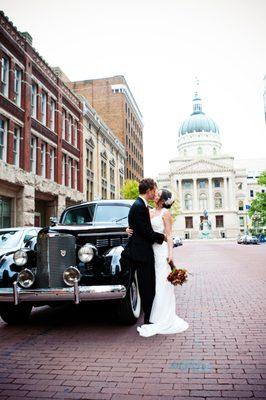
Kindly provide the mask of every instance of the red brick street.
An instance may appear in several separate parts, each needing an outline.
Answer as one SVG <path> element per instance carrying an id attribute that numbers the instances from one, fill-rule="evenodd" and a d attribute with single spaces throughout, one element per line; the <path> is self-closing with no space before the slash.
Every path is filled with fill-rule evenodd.
<path id="1" fill-rule="evenodd" d="M 186 242 L 174 251 L 177 265 L 188 268 L 193 274 L 184 286 L 176 288 L 177 314 L 190 324 L 189 329 L 181 334 L 169 335 L 159 335 L 149 338 L 138 337 L 136 326 L 119 326 L 112 321 L 108 307 L 74 307 L 53 309 L 46 307 L 35 309 L 28 325 L 13 327 L 0 322 L 0 399 L 81 399 L 185 399 L 201 400 L 257 398 L 266 399 L 265 320 L 265 289 L 266 245 L 252 246 L 238 245 L 234 242 L 204 242 Z M 138 325 L 142 323 L 142 316 Z"/>

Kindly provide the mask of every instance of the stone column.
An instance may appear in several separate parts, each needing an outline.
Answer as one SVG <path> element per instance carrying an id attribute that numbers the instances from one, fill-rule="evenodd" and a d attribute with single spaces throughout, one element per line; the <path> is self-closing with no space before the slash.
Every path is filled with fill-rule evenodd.
<path id="1" fill-rule="evenodd" d="M 193 209 L 196 211 L 198 211 L 198 199 L 197 195 L 198 197 L 197 190 L 197 179 L 193 179 Z"/>
<path id="2" fill-rule="evenodd" d="M 214 207 L 213 204 L 213 197 L 212 182 L 212 178 L 208 178 L 208 182 L 209 194 L 209 211 L 212 211 Z"/>
<path id="3" fill-rule="evenodd" d="M 23 211 L 21 215 L 24 217 L 22 219 L 18 214 L 18 221 L 16 222 L 22 222 L 21 226 L 34 226 L 34 221 L 35 201 L 35 189 L 33 185 L 25 185 L 23 191 L 22 198 L 22 202 Z"/>
<path id="4" fill-rule="evenodd" d="M 178 189 L 179 197 L 180 211 L 184 210 L 183 209 L 183 205 L 182 190 L 182 179 L 179 179 L 178 182 Z"/>
<path id="5" fill-rule="evenodd" d="M 233 181 L 231 177 L 228 177 L 228 183 L 229 199 L 229 207 L 231 210 L 235 210 L 236 206 L 235 208 L 235 198 L 233 197 L 234 191 L 233 185 Z"/>
<path id="6" fill-rule="evenodd" d="M 227 181 L 227 177 L 225 177 L 223 178 L 224 186 L 224 203 L 223 207 L 225 208 L 226 211 L 228 208 L 228 192 Z"/>

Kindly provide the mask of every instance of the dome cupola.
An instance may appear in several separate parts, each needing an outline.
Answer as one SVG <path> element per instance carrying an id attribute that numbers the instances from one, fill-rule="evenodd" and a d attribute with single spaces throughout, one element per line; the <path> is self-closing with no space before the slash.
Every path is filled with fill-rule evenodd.
<path id="1" fill-rule="evenodd" d="M 221 148 L 221 143 L 218 125 L 202 111 L 202 101 L 197 88 L 194 95 L 193 102 L 193 112 L 180 126 L 178 138 L 178 151 L 181 156 L 189 156 L 214 155 L 218 154 Z M 196 85 L 199 84 L 197 79 Z"/>

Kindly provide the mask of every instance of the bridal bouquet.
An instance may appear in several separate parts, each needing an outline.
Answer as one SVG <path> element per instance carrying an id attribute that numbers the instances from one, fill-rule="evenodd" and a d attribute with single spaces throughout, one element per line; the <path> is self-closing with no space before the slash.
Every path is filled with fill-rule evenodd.
<path id="1" fill-rule="evenodd" d="M 181 285 L 187 281 L 189 272 L 186 269 L 182 268 L 178 268 L 172 263 L 174 262 L 170 262 L 169 264 L 172 270 L 166 279 L 174 285 Z"/>

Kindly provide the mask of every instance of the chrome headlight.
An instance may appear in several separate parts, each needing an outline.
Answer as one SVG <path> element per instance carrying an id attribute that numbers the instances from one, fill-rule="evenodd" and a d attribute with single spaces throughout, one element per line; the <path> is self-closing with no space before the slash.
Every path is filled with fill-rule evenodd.
<path id="1" fill-rule="evenodd" d="M 23 266 L 27 263 L 28 257 L 26 252 L 22 250 L 19 250 L 15 252 L 13 257 L 14 261 L 17 266 Z"/>
<path id="2" fill-rule="evenodd" d="M 90 244 L 85 244 L 84 246 L 80 248 L 78 252 L 78 256 L 80 260 L 81 261 L 85 263 L 86 263 L 90 262 L 93 258 L 97 251 L 96 247 Z"/>
<path id="3" fill-rule="evenodd" d="M 79 281 L 81 277 L 80 271 L 75 267 L 73 267 L 71 266 L 66 269 L 63 274 L 63 279 L 65 283 L 69 286 L 74 286 L 76 280 Z"/>
<path id="4" fill-rule="evenodd" d="M 24 269 L 18 274 L 17 281 L 23 288 L 28 288 L 32 286 L 35 280 L 35 276 L 31 270 L 27 269 Z"/>

